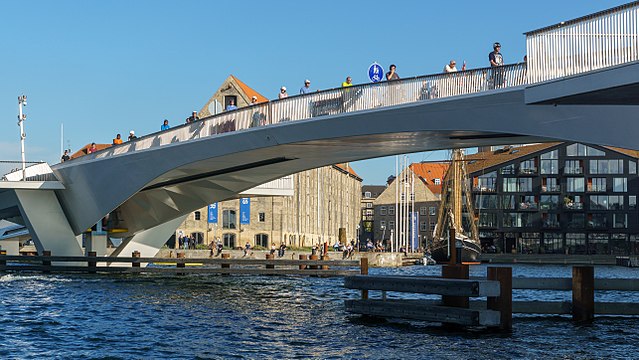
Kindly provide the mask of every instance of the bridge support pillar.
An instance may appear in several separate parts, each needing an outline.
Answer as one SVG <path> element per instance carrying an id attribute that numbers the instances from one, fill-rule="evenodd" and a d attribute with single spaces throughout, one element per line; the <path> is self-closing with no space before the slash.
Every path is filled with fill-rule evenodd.
<path id="1" fill-rule="evenodd" d="M 36 247 L 40 255 L 46 249 L 59 256 L 80 256 L 84 255 L 81 242 L 81 236 L 76 236 L 72 230 L 65 214 L 53 190 L 15 190 L 18 205 L 26 225 L 34 241 Z"/>
<path id="2" fill-rule="evenodd" d="M 126 257 L 134 251 L 139 251 L 142 257 L 153 257 L 157 254 L 159 250 L 174 233 L 178 227 L 185 219 L 189 215 L 185 215 L 143 231 L 123 240 L 121 244 L 112 254 L 112 256 L 119 256 Z"/>

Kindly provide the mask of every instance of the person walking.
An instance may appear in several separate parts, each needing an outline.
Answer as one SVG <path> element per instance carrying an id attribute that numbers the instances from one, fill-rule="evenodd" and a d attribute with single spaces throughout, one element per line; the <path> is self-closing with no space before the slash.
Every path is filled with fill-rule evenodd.
<path id="1" fill-rule="evenodd" d="M 310 85 L 310 80 L 306 79 L 304 83 L 304 85 L 300 90 L 300 94 L 307 94 L 311 92 Z"/>
<path id="2" fill-rule="evenodd" d="M 280 89 L 280 93 L 278 94 L 278 98 L 281 99 L 287 98 L 288 96 L 287 90 L 285 86 L 282 86 Z"/>

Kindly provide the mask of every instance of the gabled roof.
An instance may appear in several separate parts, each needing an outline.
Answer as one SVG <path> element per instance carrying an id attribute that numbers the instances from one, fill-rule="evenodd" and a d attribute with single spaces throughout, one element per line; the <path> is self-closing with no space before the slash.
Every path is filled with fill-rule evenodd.
<path id="1" fill-rule="evenodd" d="M 336 164 L 332 166 L 336 168 L 338 168 L 337 169 L 349 174 L 356 179 L 361 182 L 363 180 L 362 179 L 353 169 L 348 163 L 343 163 L 345 164 Z"/>
<path id="2" fill-rule="evenodd" d="M 423 163 L 414 163 L 410 165 L 410 168 L 431 191 L 435 194 L 441 194 L 442 190 L 441 182 L 443 179 L 449 167 L 449 163 L 445 162 Z M 440 179 L 440 184 L 435 184 L 435 179 Z"/>
<path id="3" fill-rule="evenodd" d="M 91 144 L 87 144 L 76 152 L 69 156 L 72 159 L 86 155 L 87 155 L 88 151 L 89 147 L 90 149 Z M 98 151 L 99 151 L 112 146 L 112 144 L 96 144 L 96 147 Z"/>
<path id="4" fill-rule="evenodd" d="M 236 77 L 234 75 L 230 75 L 230 79 L 231 78 L 236 82 L 243 92 L 247 95 L 248 99 L 250 99 L 254 96 L 256 96 L 258 101 L 258 103 L 266 102 L 270 101 L 268 99 L 244 83 Z"/>
<path id="5" fill-rule="evenodd" d="M 478 152 L 478 153 L 466 156 L 467 164 L 467 173 L 470 174 L 490 168 L 530 154 L 548 149 L 561 144 L 562 143 L 556 142 L 548 143 L 529 145 L 517 147 L 506 147 L 503 149 L 492 151 Z"/>

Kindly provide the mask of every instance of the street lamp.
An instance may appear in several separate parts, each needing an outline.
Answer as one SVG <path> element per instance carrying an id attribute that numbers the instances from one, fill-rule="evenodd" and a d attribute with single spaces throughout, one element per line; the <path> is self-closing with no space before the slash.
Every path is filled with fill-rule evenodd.
<path id="1" fill-rule="evenodd" d="M 26 114 L 23 113 L 23 106 L 27 105 L 27 95 L 18 96 L 19 107 L 18 124 L 20 128 L 21 149 L 22 165 L 22 180 L 26 182 L 26 171 L 25 150 L 25 141 L 26 135 L 24 131 L 24 120 L 26 120 Z"/>

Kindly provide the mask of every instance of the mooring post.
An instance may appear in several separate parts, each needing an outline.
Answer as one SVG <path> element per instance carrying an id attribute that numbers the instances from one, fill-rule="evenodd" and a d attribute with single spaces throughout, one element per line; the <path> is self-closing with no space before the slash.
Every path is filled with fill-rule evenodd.
<path id="1" fill-rule="evenodd" d="M 4 271 L 6 268 L 6 261 L 4 258 L 0 258 L 0 271 Z M 3 257 L 7 255 L 7 254 L 6 250 L 0 250 L 0 257 Z"/>
<path id="2" fill-rule="evenodd" d="M 457 262 L 457 254 L 455 229 L 450 227 L 449 231 L 449 236 L 448 247 L 450 256 L 449 261 L 450 265 L 458 263 Z"/>
<path id="3" fill-rule="evenodd" d="M 297 257 L 299 257 L 299 260 L 308 260 L 308 255 L 301 255 L 301 254 Z M 299 265 L 299 269 L 301 270 L 305 270 L 306 269 L 306 265 Z"/>
<path id="4" fill-rule="evenodd" d="M 88 254 L 88 258 L 89 258 L 87 263 L 88 267 L 88 272 L 92 274 L 95 274 L 96 272 L 96 261 L 95 259 L 97 255 L 97 252 L 93 251 L 89 251 Z"/>
<path id="5" fill-rule="evenodd" d="M 446 265 L 442 266 L 442 277 L 449 279 L 469 279 L 469 265 L 455 264 L 453 265 Z M 442 301 L 443 305 L 447 306 L 465 308 L 469 308 L 469 298 L 462 296 L 452 296 L 442 295 Z"/>
<path id="6" fill-rule="evenodd" d="M 140 263 L 138 259 L 139 259 L 141 255 L 139 251 L 136 250 L 132 252 L 132 256 L 133 260 L 132 263 L 132 267 L 140 268 Z"/>
<path id="7" fill-rule="evenodd" d="M 272 254 L 267 253 L 265 256 L 266 260 L 274 260 L 275 256 L 276 255 Z M 266 267 L 268 269 L 274 269 L 274 265 L 271 265 L 267 264 Z"/>
<path id="8" fill-rule="evenodd" d="M 49 273 L 50 271 L 51 265 L 51 261 L 50 259 L 44 260 L 43 258 L 42 262 L 43 270 L 44 273 Z M 51 251 L 49 250 L 43 250 L 42 255 L 44 257 L 51 257 Z"/>
<path id="9" fill-rule="evenodd" d="M 176 258 L 179 259 L 185 259 L 186 255 L 185 252 L 176 252 Z M 185 268 L 185 263 L 186 262 L 177 260 L 176 263 L 176 267 L 179 268 Z"/>
<path id="10" fill-rule="evenodd" d="M 323 255 L 321 258 L 322 261 L 326 261 L 330 260 L 329 254 L 328 256 L 325 252 L 326 255 Z M 329 266 L 327 265 L 322 265 L 321 268 L 323 270 L 328 270 L 329 268 Z"/>
<path id="11" fill-rule="evenodd" d="M 229 269 L 230 267 L 230 263 L 222 263 L 221 266 L 222 269 Z M 228 253 L 223 253 L 222 255 L 221 253 L 221 258 L 224 259 L 230 259 L 230 254 Z M 221 274 L 224 275 L 230 275 L 228 274 Z"/>
<path id="12" fill-rule="evenodd" d="M 572 315 L 574 321 L 583 322 L 588 322 L 594 320 L 594 267 L 590 266 L 574 266 L 572 276 Z"/>
<path id="13" fill-rule="evenodd" d="M 364 256 L 360 259 L 360 274 L 363 275 L 368 275 L 368 258 Z M 361 296 L 362 300 L 367 300 L 368 298 L 368 290 L 362 290 L 361 292 Z"/>
<path id="14" fill-rule="evenodd" d="M 502 330 L 512 330 L 512 268 L 508 267 L 487 267 L 487 280 L 499 281 L 500 285 L 500 295 L 496 297 L 487 297 L 487 309 L 501 312 L 500 313 L 500 324 L 499 328 Z"/>
<path id="15" fill-rule="evenodd" d="M 319 260 L 319 256 L 317 255 L 310 255 L 309 258 L 309 260 L 315 261 Z M 318 269 L 318 266 L 316 265 L 309 265 L 308 268 L 311 269 Z"/>

